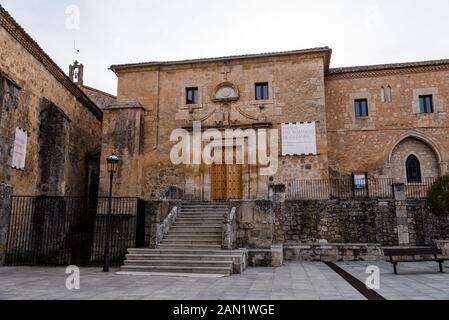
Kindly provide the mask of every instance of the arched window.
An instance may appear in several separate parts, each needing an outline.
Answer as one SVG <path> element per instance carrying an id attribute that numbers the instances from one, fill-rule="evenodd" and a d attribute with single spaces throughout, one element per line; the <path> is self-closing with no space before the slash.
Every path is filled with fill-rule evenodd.
<path id="1" fill-rule="evenodd" d="M 411 155 L 407 158 L 406 163 L 407 183 L 421 183 L 422 181 L 421 168 L 420 162 L 416 156 L 412 155 Z"/>
<path id="2" fill-rule="evenodd" d="M 386 93 L 386 98 L 387 102 L 391 103 L 392 101 L 392 90 L 391 86 L 387 86 Z"/>
<path id="3" fill-rule="evenodd" d="M 383 104 L 386 100 L 386 94 L 385 89 L 382 85 L 381 90 L 381 94 L 380 92 L 381 97 L 381 101 Z"/>

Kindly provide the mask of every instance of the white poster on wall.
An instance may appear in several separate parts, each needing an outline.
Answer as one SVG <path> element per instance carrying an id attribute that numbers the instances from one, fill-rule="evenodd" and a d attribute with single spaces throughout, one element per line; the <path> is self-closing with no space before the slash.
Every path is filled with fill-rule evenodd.
<path id="1" fill-rule="evenodd" d="M 12 167 L 19 170 L 24 170 L 25 168 L 26 157 L 27 143 L 27 132 L 19 128 L 16 128 L 14 145 L 12 161 Z"/>
<path id="2" fill-rule="evenodd" d="M 316 122 L 312 122 L 310 123 L 290 123 L 282 124 L 282 156 L 295 155 L 317 155 Z"/>

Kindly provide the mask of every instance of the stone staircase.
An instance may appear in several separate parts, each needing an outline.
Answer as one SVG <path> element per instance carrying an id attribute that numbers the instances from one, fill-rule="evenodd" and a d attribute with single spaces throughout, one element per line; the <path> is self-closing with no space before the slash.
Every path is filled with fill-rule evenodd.
<path id="1" fill-rule="evenodd" d="M 225 203 L 201 202 L 186 202 L 182 204 L 180 212 L 174 224 L 156 249 L 129 249 L 124 265 L 120 271 L 125 272 L 166 273 L 221 275 L 228 276 L 237 273 L 242 273 L 246 268 L 246 252 L 242 250 L 222 250 L 222 238 L 224 218 L 229 209 L 229 205 Z"/>

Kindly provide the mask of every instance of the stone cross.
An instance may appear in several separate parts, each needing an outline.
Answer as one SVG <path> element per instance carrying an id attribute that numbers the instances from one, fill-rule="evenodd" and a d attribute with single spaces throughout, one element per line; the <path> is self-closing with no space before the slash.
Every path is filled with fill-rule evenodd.
<path id="1" fill-rule="evenodd" d="M 224 80 L 228 80 L 228 74 L 231 73 L 230 69 L 225 69 L 225 71 L 221 72 L 224 76 Z"/>

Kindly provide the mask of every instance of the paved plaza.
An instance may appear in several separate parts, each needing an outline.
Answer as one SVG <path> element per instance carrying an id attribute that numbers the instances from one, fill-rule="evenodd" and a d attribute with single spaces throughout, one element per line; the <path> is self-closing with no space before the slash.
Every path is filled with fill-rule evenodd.
<path id="1" fill-rule="evenodd" d="M 123 275 L 113 272 L 106 274 L 95 268 L 81 268 L 81 290 L 67 291 L 65 284 L 67 276 L 64 268 L 8 267 L 0 268 L 0 299 L 17 300 L 27 299 L 34 300 L 112 300 L 116 299 L 131 300 L 365 300 L 365 297 L 324 263 L 302 262 L 290 262 L 279 268 L 250 268 L 243 274 L 230 277 L 179 277 L 169 276 Z M 377 292 L 388 300 L 403 299 L 432 299 L 449 300 L 449 268 L 445 268 L 446 274 L 438 273 L 438 265 L 433 263 L 403 264 L 399 266 L 400 275 L 392 275 L 392 267 L 384 262 L 374 263 L 381 269 L 381 288 Z M 364 270 L 372 263 L 361 262 L 337 263 L 342 268 L 364 283 L 367 276 Z"/>

